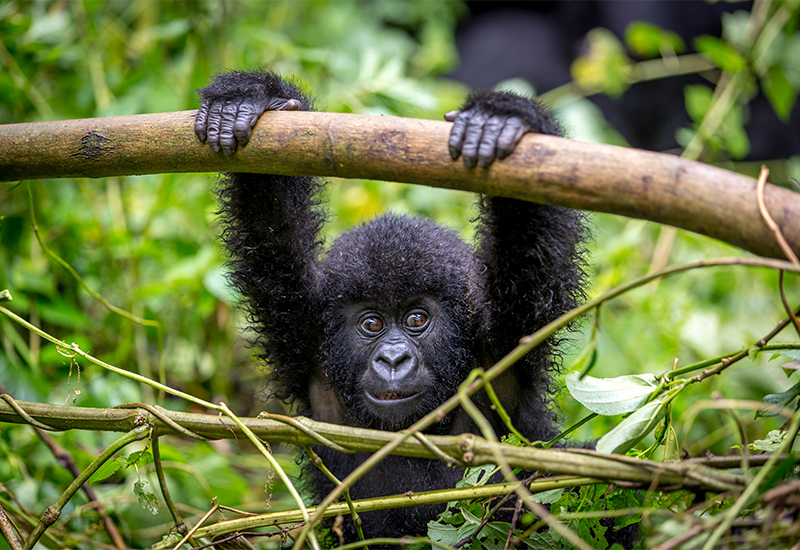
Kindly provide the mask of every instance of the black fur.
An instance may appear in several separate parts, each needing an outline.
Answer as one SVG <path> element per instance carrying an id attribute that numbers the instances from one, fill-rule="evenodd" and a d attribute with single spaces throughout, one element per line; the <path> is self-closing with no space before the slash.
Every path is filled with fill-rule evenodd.
<path id="1" fill-rule="evenodd" d="M 474 250 L 450 230 L 424 218 L 382 215 L 338 237 L 325 254 L 318 234 L 324 218 L 316 198 L 323 183 L 314 178 L 248 174 L 226 174 L 219 189 L 224 227 L 222 238 L 231 255 L 232 283 L 241 291 L 257 339 L 256 346 L 261 359 L 271 366 L 277 397 L 294 401 L 316 419 L 356 426 L 396 430 L 406 427 L 451 396 L 472 368 L 489 366 L 516 346 L 519 340 L 578 304 L 583 298 L 583 246 L 585 231 L 583 215 L 571 210 L 503 198 L 484 197 L 479 210 L 478 244 Z M 249 128 L 265 109 L 311 108 L 312 102 L 299 88 L 268 72 L 233 72 L 222 75 L 199 92 L 204 102 L 197 119 L 199 136 L 229 154 L 249 139 Z M 470 95 L 455 121 L 449 146 L 453 157 L 463 156 L 466 166 L 485 165 L 510 153 L 523 132 L 561 133 L 551 115 L 537 103 L 509 93 L 479 92 Z M 554 338 L 539 347 L 493 384 L 517 428 L 533 440 L 546 440 L 556 435 L 551 399 L 551 375 L 560 366 Z M 463 473 L 438 461 L 390 457 L 352 487 L 351 496 L 357 498 L 452 487 Z M 431 506 L 362 514 L 367 537 L 422 534 L 441 507 Z M 336 477 L 343 478 L 365 458 L 321 448 L 316 450 Z M 430 429 L 430 433 L 460 433 L 476 429 L 463 411 L 456 411 Z M 507 430 L 480 395 L 474 400 L 500 434 Z M 320 497 L 333 487 L 322 475 L 314 474 L 313 488 Z M 386 357 L 397 351 L 403 356 L 389 366 Z"/>

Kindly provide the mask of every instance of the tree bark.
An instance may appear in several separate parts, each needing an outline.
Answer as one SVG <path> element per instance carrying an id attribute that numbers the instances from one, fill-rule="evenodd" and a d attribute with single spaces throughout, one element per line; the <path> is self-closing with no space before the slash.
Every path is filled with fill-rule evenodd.
<path id="1" fill-rule="evenodd" d="M 785 258 L 757 208 L 756 180 L 733 172 L 663 154 L 541 135 L 526 135 L 513 155 L 487 169 L 468 169 L 448 156 L 447 141 L 450 123 L 406 118 L 315 112 L 271 112 L 262 117 L 249 144 L 230 157 L 215 153 L 195 137 L 193 127 L 194 111 L 8 125 L 0 126 L 0 181 L 71 177 L 97 177 L 159 173 L 232 171 L 376 179 L 458 189 L 646 219 L 714 237 L 759 255 Z M 767 207 L 794 251 L 800 250 L 800 194 L 769 184 L 764 194 Z"/>

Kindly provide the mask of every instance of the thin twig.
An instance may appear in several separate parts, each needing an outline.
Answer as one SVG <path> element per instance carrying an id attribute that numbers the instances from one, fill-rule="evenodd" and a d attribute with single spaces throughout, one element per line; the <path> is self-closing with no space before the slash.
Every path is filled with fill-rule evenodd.
<path id="1" fill-rule="evenodd" d="M 173 548 L 172 550 L 177 550 L 194 535 L 194 534 L 213 513 L 216 512 L 219 506 L 217 502 L 217 498 L 213 496 L 212 502 L 212 506 L 200 519 L 183 537 Z"/>
<path id="2" fill-rule="evenodd" d="M 317 468 L 335 485 L 342 483 L 325 465 L 321 458 L 316 454 L 310 446 L 304 448 L 312 464 Z M 343 495 L 349 509 L 359 540 L 363 541 L 365 538 L 362 527 L 362 522 L 353 504 L 350 494 L 348 489 Z M 370 550 L 365 545 L 365 550 Z"/>
<path id="3" fill-rule="evenodd" d="M 791 307 L 786 296 L 784 285 L 784 272 L 780 270 L 779 275 L 779 290 L 783 306 L 788 315 L 788 317 L 792 322 L 799 336 L 800 336 L 800 320 Z"/>
<path id="4" fill-rule="evenodd" d="M 509 547 L 513 539 L 516 526 L 518 520 L 520 516 L 521 506 L 522 502 L 518 499 L 515 505 L 515 508 L 510 525 L 508 536 L 504 545 L 504 550 L 508 550 Z"/>
<path id="5" fill-rule="evenodd" d="M 2 533 L 12 550 L 23 550 L 20 542 L 14 530 L 13 525 L 10 520 L 6 515 L 1 504 L 0 507 L 0 533 Z"/>
<path id="6" fill-rule="evenodd" d="M 188 531 L 187 527 L 175 505 L 171 497 L 164 472 L 160 454 L 159 438 L 156 436 L 151 439 L 151 445 L 154 465 L 159 485 L 161 489 L 162 495 L 172 516 L 176 531 L 180 535 L 185 536 Z M 196 543 L 189 538 L 191 545 L 196 547 Z"/>
<path id="7" fill-rule="evenodd" d="M 769 171 L 766 166 L 762 166 L 757 183 L 757 200 L 760 213 L 766 224 L 775 236 L 775 239 L 786 256 L 794 265 L 800 265 L 800 260 L 791 248 L 782 233 L 780 228 L 768 211 L 764 198 L 765 185 L 769 175 Z"/>

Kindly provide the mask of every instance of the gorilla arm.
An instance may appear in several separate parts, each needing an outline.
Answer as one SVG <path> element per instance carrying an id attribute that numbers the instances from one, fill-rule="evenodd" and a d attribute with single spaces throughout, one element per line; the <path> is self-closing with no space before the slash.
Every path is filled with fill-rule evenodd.
<path id="1" fill-rule="evenodd" d="M 574 210 L 499 197 L 484 197 L 480 204 L 478 253 L 486 268 L 486 284 L 490 299 L 491 321 L 486 347 L 491 364 L 516 347 L 521 337 L 531 333 L 575 306 L 583 299 L 583 264 L 581 243 L 586 233 L 583 216 Z M 466 166 L 488 167 L 496 158 L 502 159 L 509 155 L 525 132 L 561 135 L 561 130 L 550 112 L 538 102 L 505 92 L 476 92 L 469 96 L 460 112 L 449 113 L 445 118 L 455 121 L 449 144 L 452 158 L 462 157 Z M 517 422 L 522 432 L 536 440 L 554 436 L 552 413 L 547 405 L 556 342 L 551 339 L 532 352 L 513 369 L 517 385 L 526 395 L 503 401 L 512 409 L 507 411 Z M 529 410 L 538 410 L 537 414 L 517 416 L 514 405 Z"/>
<path id="2" fill-rule="evenodd" d="M 257 337 L 256 346 L 262 357 L 276 369 L 274 376 L 283 387 L 276 390 L 280 398 L 297 397 L 302 401 L 308 400 L 308 380 L 322 331 L 317 325 L 319 317 L 315 294 L 317 259 L 320 247 L 319 232 L 324 216 L 317 208 L 315 197 L 321 185 L 316 178 L 253 174 L 228 174 L 223 176 L 217 191 L 220 200 L 223 226 L 221 237 L 230 254 L 230 280 L 245 298 L 245 306 Z M 268 72 L 230 72 L 217 77 L 212 84 L 198 91 L 203 101 L 196 118 L 196 133 L 201 140 L 206 140 L 214 150 L 232 154 L 238 144 L 244 145 L 249 139 L 252 128 L 264 111 L 310 109 L 313 103 L 299 88 Z"/>

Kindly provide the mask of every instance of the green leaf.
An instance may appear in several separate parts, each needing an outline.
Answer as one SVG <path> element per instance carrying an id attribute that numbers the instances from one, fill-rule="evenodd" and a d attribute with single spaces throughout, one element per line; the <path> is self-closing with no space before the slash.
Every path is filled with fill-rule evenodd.
<path id="1" fill-rule="evenodd" d="M 471 535 L 480 523 L 480 520 L 468 512 L 462 509 L 461 512 L 466 520 L 463 524 L 459 525 L 447 524 L 443 524 L 437 521 L 432 521 L 428 523 L 428 537 L 432 540 L 448 546 L 453 546 L 461 540 Z"/>
<path id="2" fill-rule="evenodd" d="M 642 57 L 649 58 L 658 57 L 666 53 L 682 53 L 685 49 L 685 44 L 679 35 L 673 32 L 664 30 L 657 26 L 647 22 L 639 21 L 634 21 L 627 26 L 625 32 L 625 43 L 632 52 Z"/>
<path id="3" fill-rule="evenodd" d="M 596 89 L 612 97 L 619 97 L 630 85 L 630 70 L 631 60 L 625 55 L 623 46 L 614 34 L 606 29 L 596 28 L 587 33 L 588 52 L 574 61 L 571 67 L 571 72 L 574 82 L 583 89 L 590 90 Z"/>
<path id="4" fill-rule="evenodd" d="M 787 40 L 784 50 L 781 64 L 784 70 L 784 74 L 786 78 L 796 90 L 800 89 L 800 34 L 795 34 Z"/>
<path id="5" fill-rule="evenodd" d="M 122 467 L 127 465 L 127 459 L 120 457 L 115 457 L 112 459 L 107 461 L 97 470 L 93 473 L 87 481 L 89 485 L 106 479 L 118 471 Z"/>
<path id="6" fill-rule="evenodd" d="M 691 85 L 684 88 L 685 104 L 687 112 L 693 121 L 700 122 L 703 118 L 710 107 L 713 97 L 713 91 L 708 87 L 704 85 Z"/>
<path id="7" fill-rule="evenodd" d="M 137 495 L 139 503 L 142 507 L 144 509 L 155 515 L 158 513 L 158 501 L 156 496 L 154 493 L 145 491 L 144 486 L 148 481 L 136 481 L 134 485 L 134 493 Z"/>
<path id="8" fill-rule="evenodd" d="M 473 548 L 478 548 L 482 550 L 503 550 L 509 534 L 511 530 L 511 524 L 504 522 L 489 522 L 482 530 L 476 539 L 477 545 L 473 545 Z"/>
<path id="9" fill-rule="evenodd" d="M 456 483 L 456 488 L 465 488 L 481 486 L 486 484 L 492 473 L 498 468 L 494 465 L 490 464 L 486 464 L 475 468 L 467 468 L 464 473 L 462 480 Z"/>
<path id="10" fill-rule="evenodd" d="M 136 451 L 128 455 L 126 462 L 127 462 L 127 466 L 131 466 L 135 464 L 139 467 L 143 467 L 153 463 L 153 459 L 152 455 L 148 449 L 143 449 L 145 450 Z"/>
<path id="11" fill-rule="evenodd" d="M 778 353 L 774 353 L 769 360 L 773 360 L 781 356 L 785 356 L 790 358 L 796 361 L 800 361 L 800 350 L 796 349 L 785 349 L 787 350 L 782 350 Z"/>
<path id="12" fill-rule="evenodd" d="M 764 77 L 761 81 L 761 86 L 764 93 L 776 114 L 784 123 L 788 123 L 793 108 L 797 98 L 797 92 L 787 78 L 782 68 L 778 66 L 773 66 Z"/>
<path id="13" fill-rule="evenodd" d="M 781 409 L 786 406 L 796 397 L 800 394 L 800 383 L 797 383 L 785 392 L 766 395 L 761 401 L 769 406 L 769 408 L 765 410 L 756 412 L 756 417 L 769 417 L 778 415 Z"/>
<path id="14" fill-rule="evenodd" d="M 707 35 L 703 35 L 696 38 L 694 42 L 695 49 L 700 53 L 709 59 L 721 69 L 725 71 L 736 72 L 746 70 L 747 64 L 744 58 L 729 44 L 719 38 Z"/>
<path id="15" fill-rule="evenodd" d="M 787 432 L 783 430 L 773 430 L 768 433 L 767 439 L 763 440 L 757 440 L 747 446 L 752 450 L 756 450 L 771 453 L 778 450 L 787 434 Z"/>
<path id="16" fill-rule="evenodd" d="M 603 453 L 624 453 L 631 449 L 642 439 L 653 430 L 663 416 L 666 404 L 661 400 L 655 400 L 638 409 L 609 432 L 602 437 L 597 443 L 596 450 Z"/>
<path id="17" fill-rule="evenodd" d="M 533 500 L 541 504 L 551 504 L 558 501 L 560 499 L 564 489 L 555 489 L 551 490 L 545 491 L 538 493 L 532 495 Z"/>
<path id="18" fill-rule="evenodd" d="M 589 376 L 580 377 L 578 372 L 571 372 L 566 377 L 566 385 L 571 395 L 588 409 L 600 415 L 608 416 L 628 413 L 635 410 L 645 403 L 657 386 L 657 379 L 653 374 L 630 375 L 613 378 L 597 378 Z"/>
<path id="19" fill-rule="evenodd" d="M 751 47 L 750 40 L 748 36 L 748 30 L 750 27 L 750 13 L 743 10 L 730 13 L 723 13 L 721 18 L 722 24 L 722 37 L 724 41 L 741 51 L 746 51 Z"/>
<path id="20" fill-rule="evenodd" d="M 562 539 L 558 539 L 549 532 L 543 533 L 533 533 L 523 541 L 529 550 L 561 550 L 571 548 L 571 546 L 566 544 Z"/>

